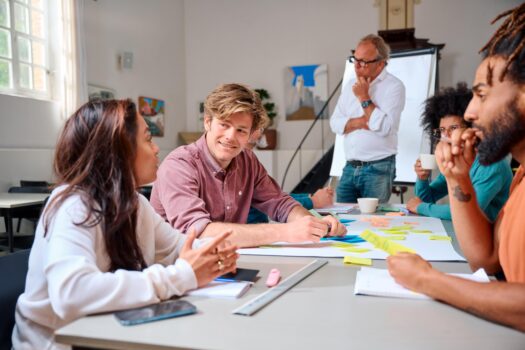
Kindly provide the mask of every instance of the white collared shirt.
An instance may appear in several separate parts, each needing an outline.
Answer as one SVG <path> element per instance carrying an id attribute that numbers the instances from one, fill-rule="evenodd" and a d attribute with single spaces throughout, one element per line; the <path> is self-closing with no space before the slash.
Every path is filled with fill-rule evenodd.
<path id="1" fill-rule="evenodd" d="M 397 137 L 400 121 L 401 113 L 405 105 L 405 88 L 401 80 L 392 75 L 384 69 L 372 82 L 369 91 L 369 95 L 375 106 L 368 123 L 369 130 L 360 129 L 344 135 L 344 147 L 346 160 L 374 161 L 382 159 L 397 153 Z M 337 134 L 343 135 L 345 126 L 349 119 L 358 118 L 365 114 L 358 98 L 353 94 L 352 86 L 357 80 L 352 78 L 343 88 L 334 112 L 331 117 L 330 124 L 332 131 Z"/>

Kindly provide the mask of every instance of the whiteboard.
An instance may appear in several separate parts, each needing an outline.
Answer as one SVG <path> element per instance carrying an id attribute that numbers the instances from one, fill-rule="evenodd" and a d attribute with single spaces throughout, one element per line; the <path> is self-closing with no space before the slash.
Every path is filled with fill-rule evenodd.
<path id="1" fill-rule="evenodd" d="M 434 94 L 435 86 L 437 55 L 437 50 L 429 49 L 405 52 L 392 55 L 386 67 L 387 71 L 401 80 L 405 86 L 406 94 L 405 108 L 402 113 L 398 134 L 398 146 L 396 160 L 396 175 L 395 182 L 402 182 L 415 183 L 416 177 L 413 166 L 420 153 L 430 153 L 430 141 L 420 125 L 420 117 L 423 111 L 425 99 Z M 336 135 L 334 151 L 330 175 L 340 177 L 346 162 L 343 140 L 344 136 Z M 343 80 L 343 89 L 352 88 L 346 83 L 355 77 L 354 65 L 347 60 Z"/>

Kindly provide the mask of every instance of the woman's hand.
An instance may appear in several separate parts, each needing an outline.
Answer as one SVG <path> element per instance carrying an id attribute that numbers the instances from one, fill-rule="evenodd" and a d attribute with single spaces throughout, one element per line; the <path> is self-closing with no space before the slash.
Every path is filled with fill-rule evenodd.
<path id="1" fill-rule="evenodd" d="M 426 180 L 430 177 L 431 171 L 432 170 L 424 169 L 422 168 L 420 159 L 417 159 L 417 160 L 414 166 L 414 169 L 419 180 Z"/>
<path id="2" fill-rule="evenodd" d="M 202 287 L 223 274 L 236 271 L 236 262 L 239 256 L 236 252 L 237 246 L 232 245 L 225 239 L 231 235 L 232 231 L 225 232 L 215 237 L 206 244 L 196 249 L 191 249 L 197 233 L 193 229 L 188 235 L 179 257 L 185 260 L 191 265 L 197 280 L 198 287 Z"/>

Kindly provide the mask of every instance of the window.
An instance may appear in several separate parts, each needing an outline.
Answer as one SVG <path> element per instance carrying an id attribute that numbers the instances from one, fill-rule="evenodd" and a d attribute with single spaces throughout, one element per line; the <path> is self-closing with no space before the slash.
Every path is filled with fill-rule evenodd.
<path id="1" fill-rule="evenodd" d="M 49 65 L 47 0 L 0 0 L 0 93 L 10 93 L 20 95 L 45 98 L 50 96 L 49 75 Z"/>

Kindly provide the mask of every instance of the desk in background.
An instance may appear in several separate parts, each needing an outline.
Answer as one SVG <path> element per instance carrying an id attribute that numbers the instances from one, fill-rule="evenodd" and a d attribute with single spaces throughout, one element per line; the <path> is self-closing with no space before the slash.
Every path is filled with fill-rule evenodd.
<path id="1" fill-rule="evenodd" d="M 8 246 L 9 252 L 13 252 L 13 225 L 12 218 L 16 215 L 17 211 L 31 207 L 41 208 L 49 194 L 37 193 L 0 193 L 0 216 L 4 216 L 6 219 L 6 231 L 8 239 Z"/>

